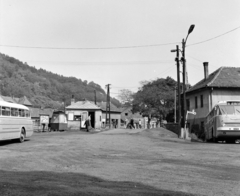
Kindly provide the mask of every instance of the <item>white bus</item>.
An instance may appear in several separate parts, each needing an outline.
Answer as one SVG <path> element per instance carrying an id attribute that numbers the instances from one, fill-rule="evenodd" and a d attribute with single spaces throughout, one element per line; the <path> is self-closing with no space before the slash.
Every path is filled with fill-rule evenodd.
<path id="1" fill-rule="evenodd" d="M 0 101 L 0 140 L 3 140 L 18 139 L 19 142 L 23 142 L 25 138 L 30 137 L 33 133 L 33 123 L 31 119 L 29 108 L 23 105 L 18 104 L 14 103 L 4 102 L 6 101 Z"/>
<path id="2" fill-rule="evenodd" d="M 207 116 L 206 121 L 205 130 L 206 136 L 206 140 L 216 142 L 220 141 L 224 141 L 228 143 L 235 143 L 235 141 L 240 139 L 240 100 L 236 100 L 238 101 L 221 101 L 216 105 L 214 107 Z"/>

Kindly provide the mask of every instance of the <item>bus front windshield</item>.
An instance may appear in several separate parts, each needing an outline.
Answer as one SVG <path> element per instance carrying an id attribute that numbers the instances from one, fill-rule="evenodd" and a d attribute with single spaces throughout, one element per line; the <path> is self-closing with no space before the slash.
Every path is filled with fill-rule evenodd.
<path id="1" fill-rule="evenodd" d="M 240 105 L 219 105 L 221 115 L 240 115 Z"/>

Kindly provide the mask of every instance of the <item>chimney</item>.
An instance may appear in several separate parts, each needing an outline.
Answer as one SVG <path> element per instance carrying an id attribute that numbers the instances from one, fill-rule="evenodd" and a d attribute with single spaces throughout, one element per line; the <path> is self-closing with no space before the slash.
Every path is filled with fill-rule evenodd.
<path id="1" fill-rule="evenodd" d="M 73 94 L 71 100 L 71 105 L 75 103 L 75 99 Z"/>
<path id="2" fill-rule="evenodd" d="M 206 80 L 208 77 L 208 73 L 209 75 L 208 70 L 208 62 L 203 62 L 204 70 L 204 79 Z"/>

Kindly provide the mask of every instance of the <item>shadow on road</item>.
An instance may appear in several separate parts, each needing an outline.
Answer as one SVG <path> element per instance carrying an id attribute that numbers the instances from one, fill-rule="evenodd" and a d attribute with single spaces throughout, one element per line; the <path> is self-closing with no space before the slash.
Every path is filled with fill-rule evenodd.
<path id="1" fill-rule="evenodd" d="M 25 196 L 32 195 L 36 196 L 41 195 L 56 195 L 60 196 L 73 195 L 105 195 L 103 196 L 112 195 L 122 195 L 137 196 L 141 195 L 172 196 L 193 196 L 193 194 L 164 190 L 156 189 L 156 188 L 139 183 L 135 182 L 123 181 L 111 181 L 83 174 L 69 173 L 60 173 L 41 171 L 22 172 L 16 171 L 6 171 L 0 170 L 0 188 L 1 196 L 12 195 L 23 195 Z"/>
<path id="2" fill-rule="evenodd" d="M 3 140 L 5 141 L 0 141 L 0 146 L 4 146 L 16 144 L 20 144 L 21 143 L 17 140 Z M 28 142 L 29 140 L 30 139 L 25 139 L 24 143 L 25 142 Z"/>

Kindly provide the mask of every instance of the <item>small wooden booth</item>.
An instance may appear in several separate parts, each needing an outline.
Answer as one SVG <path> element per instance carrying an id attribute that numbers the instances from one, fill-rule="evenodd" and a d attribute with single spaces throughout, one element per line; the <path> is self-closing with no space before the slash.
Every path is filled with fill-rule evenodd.
<path id="1" fill-rule="evenodd" d="M 66 114 L 62 111 L 54 111 L 50 122 L 50 126 L 51 130 L 56 131 L 66 131 L 67 129 L 67 119 Z"/>

